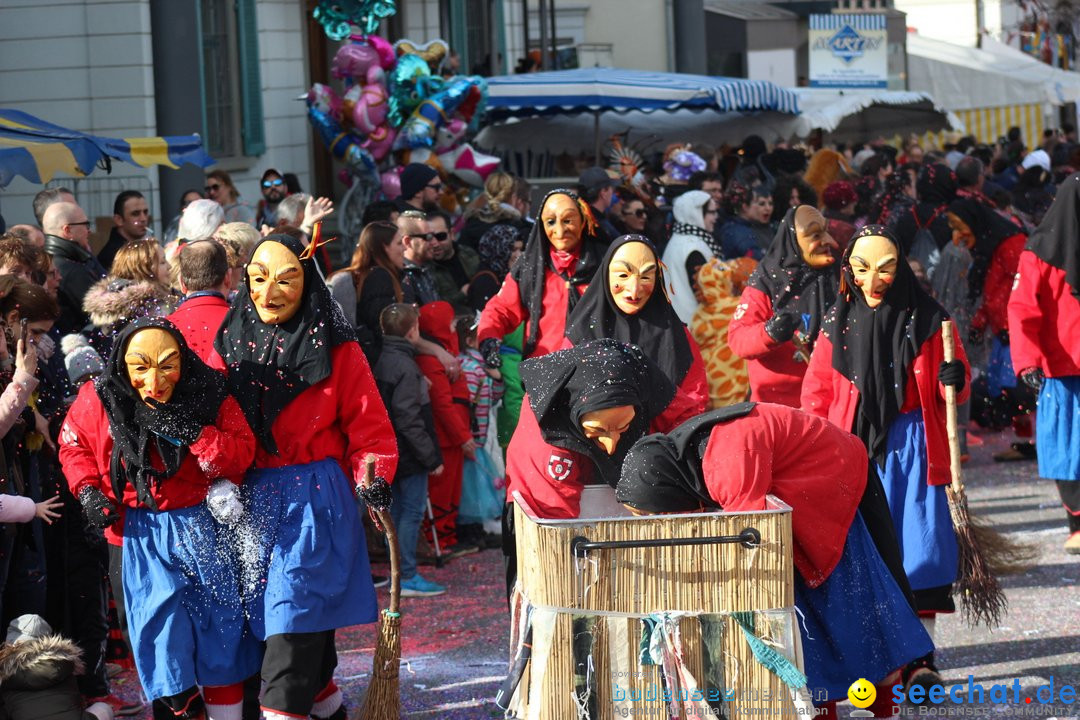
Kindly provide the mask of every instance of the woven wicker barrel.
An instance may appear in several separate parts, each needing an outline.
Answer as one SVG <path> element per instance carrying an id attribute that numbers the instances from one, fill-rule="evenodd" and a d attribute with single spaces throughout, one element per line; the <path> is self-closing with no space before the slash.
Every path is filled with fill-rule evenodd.
<path id="1" fill-rule="evenodd" d="M 685 612 L 692 616 L 679 619 L 685 664 L 702 687 L 714 684 L 730 695 L 723 705 L 729 718 L 750 715 L 767 716 L 793 712 L 787 687 L 755 659 L 739 625 L 720 614 L 790 608 L 794 604 L 790 507 L 770 495 L 766 510 L 746 513 L 706 513 L 637 517 L 615 502 L 610 487 L 586 487 L 579 519 L 550 521 L 539 517 L 515 494 L 515 523 L 520 590 L 531 605 L 557 613 L 550 647 L 533 647 L 533 660 L 519 685 L 516 716 L 527 720 L 562 720 L 578 717 L 574 697 L 582 678 L 574 679 L 573 634 L 587 626 L 593 638 L 593 720 L 614 720 L 632 706 L 636 716 L 666 718 L 667 705 L 655 694 L 662 684 L 657 666 L 638 664 L 643 615 L 666 612 Z M 781 641 L 777 649 L 798 663 L 796 628 L 771 626 L 766 614 L 755 612 L 755 635 Z M 723 630 L 720 657 L 707 660 L 702 630 L 713 633 Z M 640 541 L 664 541 L 674 538 L 699 543 L 647 547 L 635 546 Z M 545 656 L 546 671 L 536 678 L 537 652 Z M 629 706 L 613 696 L 633 694 L 635 701 Z M 747 547 L 748 537 L 758 541 Z"/>

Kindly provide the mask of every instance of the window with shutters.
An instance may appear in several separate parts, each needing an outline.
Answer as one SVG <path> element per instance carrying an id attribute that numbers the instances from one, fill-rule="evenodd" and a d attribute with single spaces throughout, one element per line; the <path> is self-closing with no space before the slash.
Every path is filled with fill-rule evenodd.
<path id="1" fill-rule="evenodd" d="M 206 149 L 216 160 L 261 155 L 265 148 L 255 0 L 199 0 L 203 105 L 203 138 Z"/>

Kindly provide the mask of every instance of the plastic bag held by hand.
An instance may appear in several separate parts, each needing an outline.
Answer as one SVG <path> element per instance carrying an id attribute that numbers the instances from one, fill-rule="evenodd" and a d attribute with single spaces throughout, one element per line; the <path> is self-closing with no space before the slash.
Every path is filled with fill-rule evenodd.
<path id="1" fill-rule="evenodd" d="M 237 486 L 229 480 L 222 478 L 213 483 L 207 495 L 207 505 L 214 519 L 222 524 L 229 525 L 240 519 L 244 513 L 244 509 L 240 501 Z"/>

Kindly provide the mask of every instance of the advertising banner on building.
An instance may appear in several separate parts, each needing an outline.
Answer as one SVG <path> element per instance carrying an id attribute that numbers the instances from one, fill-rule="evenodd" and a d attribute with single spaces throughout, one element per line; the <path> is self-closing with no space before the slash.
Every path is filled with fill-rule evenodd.
<path id="1" fill-rule="evenodd" d="M 811 14 L 809 18 L 809 79 L 811 87 L 846 88 L 887 88 L 887 36 L 885 16 L 880 14 L 833 14 L 827 15 Z"/>

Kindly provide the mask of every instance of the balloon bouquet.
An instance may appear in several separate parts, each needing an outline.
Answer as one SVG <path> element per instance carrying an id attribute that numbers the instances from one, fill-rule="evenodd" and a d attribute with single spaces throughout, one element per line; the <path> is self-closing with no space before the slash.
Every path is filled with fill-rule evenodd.
<path id="1" fill-rule="evenodd" d="M 445 79 L 438 73 L 449 53 L 449 45 L 440 39 L 421 45 L 405 39 L 392 43 L 375 34 L 381 21 L 396 12 L 394 0 L 356 0 L 349 2 L 320 0 L 313 14 L 331 40 L 350 40 L 337 51 L 332 64 L 332 76 L 344 84 L 343 95 L 327 84 L 315 83 L 306 95 L 309 119 L 325 146 L 345 165 L 338 178 L 349 187 L 341 203 L 341 229 L 351 237 L 359 235 L 364 207 L 379 197 L 392 200 L 400 194 L 399 170 L 411 161 L 428 164 L 439 172 L 446 190 L 439 204 L 451 211 L 463 200 L 468 187 L 479 187 L 498 166 L 499 159 L 476 151 L 464 138 L 476 131 L 486 103 L 487 85 L 482 77 L 457 75 Z"/>

